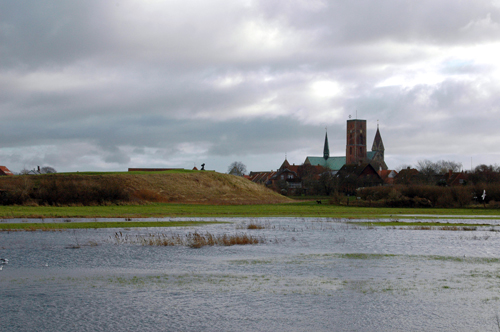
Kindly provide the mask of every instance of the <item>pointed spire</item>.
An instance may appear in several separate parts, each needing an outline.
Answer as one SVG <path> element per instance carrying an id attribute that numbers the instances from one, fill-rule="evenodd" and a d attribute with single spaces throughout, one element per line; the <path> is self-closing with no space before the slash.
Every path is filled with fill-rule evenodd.
<path id="1" fill-rule="evenodd" d="M 382 139 L 380 133 L 378 123 L 377 125 L 377 130 L 374 141 L 372 147 L 372 151 L 383 151 L 385 150 Z"/>
<path id="2" fill-rule="evenodd" d="M 325 139 L 324 148 L 323 157 L 326 161 L 329 157 L 329 149 L 327 133 L 325 133 Z"/>

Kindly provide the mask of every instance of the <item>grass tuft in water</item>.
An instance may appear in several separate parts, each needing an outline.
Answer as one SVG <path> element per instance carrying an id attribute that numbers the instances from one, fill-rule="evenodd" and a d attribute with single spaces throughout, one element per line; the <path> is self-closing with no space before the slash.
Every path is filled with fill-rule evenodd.
<path id="1" fill-rule="evenodd" d="M 266 227 L 260 224 L 258 224 L 252 223 L 247 226 L 247 229 L 255 230 L 256 229 L 263 229 Z"/>
<path id="2" fill-rule="evenodd" d="M 117 232 L 112 239 L 116 244 L 138 244 L 146 246 L 187 246 L 193 248 L 200 248 L 206 246 L 225 246 L 240 245 L 257 244 L 265 242 L 265 238 L 244 234 L 239 234 L 227 235 L 229 234 L 215 235 L 208 232 L 203 234 L 197 232 L 189 233 L 184 236 L 177 234 L 163 234 L 163 233 L 143 235 L 131 236 L 125 235 L 121 232 Z"/>

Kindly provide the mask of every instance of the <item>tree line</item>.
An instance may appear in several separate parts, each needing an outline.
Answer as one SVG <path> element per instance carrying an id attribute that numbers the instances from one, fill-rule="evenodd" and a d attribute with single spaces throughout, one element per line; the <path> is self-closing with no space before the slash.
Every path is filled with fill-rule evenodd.
<path id="1" fill-rule="evenodd" d="M 475 185 L 483 183 L 494 184 L 500 184 L 500 166 L 496 165 L 488 165 L 482 164 L 477 166 L 471 171 L 463 171 L 463 167 L 461 163 L 450 161 L 442 160 L 435 162 L 428 160 L 419 160 L 414 168 L 418 171 L 410 183 L 401 178 L 399 182 L 397 177 L 396 179 L 395 184 L 415 184 L 438 185 L 446 185 L 443 181 L 443 176 L 449 174 L 449 172 L 456 173 L 462 172 L 466 174 L 463 185 L 471 184 Z M 403 165 L 398 168 L 399 172 L 406 170 L 412 166 Z"/>

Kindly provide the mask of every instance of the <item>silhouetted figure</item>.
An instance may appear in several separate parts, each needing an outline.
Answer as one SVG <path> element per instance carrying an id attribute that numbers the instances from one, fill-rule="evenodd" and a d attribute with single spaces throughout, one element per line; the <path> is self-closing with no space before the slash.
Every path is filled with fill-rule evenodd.
<path id="1" fill-rule="evenodd" d="M 204 162 L 202 165 L 201 163 L 201 171 L 204 171 L 205 169 L 204 170 L 205 164 Z"/>

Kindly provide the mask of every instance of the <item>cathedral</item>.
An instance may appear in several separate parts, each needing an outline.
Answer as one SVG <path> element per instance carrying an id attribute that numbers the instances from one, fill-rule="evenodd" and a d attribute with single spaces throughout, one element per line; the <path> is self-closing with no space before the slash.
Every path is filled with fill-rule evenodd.
<path id="1" fill-rule="evenodd" d="M 330 156 L 329 152 L 328 137 L 325 133 L 325 139 L 323 157 L 318 157 L 308 156 L 304 163 L 305 165 L 320 166 L 328 168 L 333 171 L 339 171 L 345 165 L 350 165 L 354 164 L 367 163 L 371 164 L 376 171 L 388 169 L 384 159 L 384 147 L 378 126 L 372 147 L 371 151 L 367 151 L 366 120 L 356 119 L 347 120 L 346 141 L 346 152 L 345 156 Z"/>

